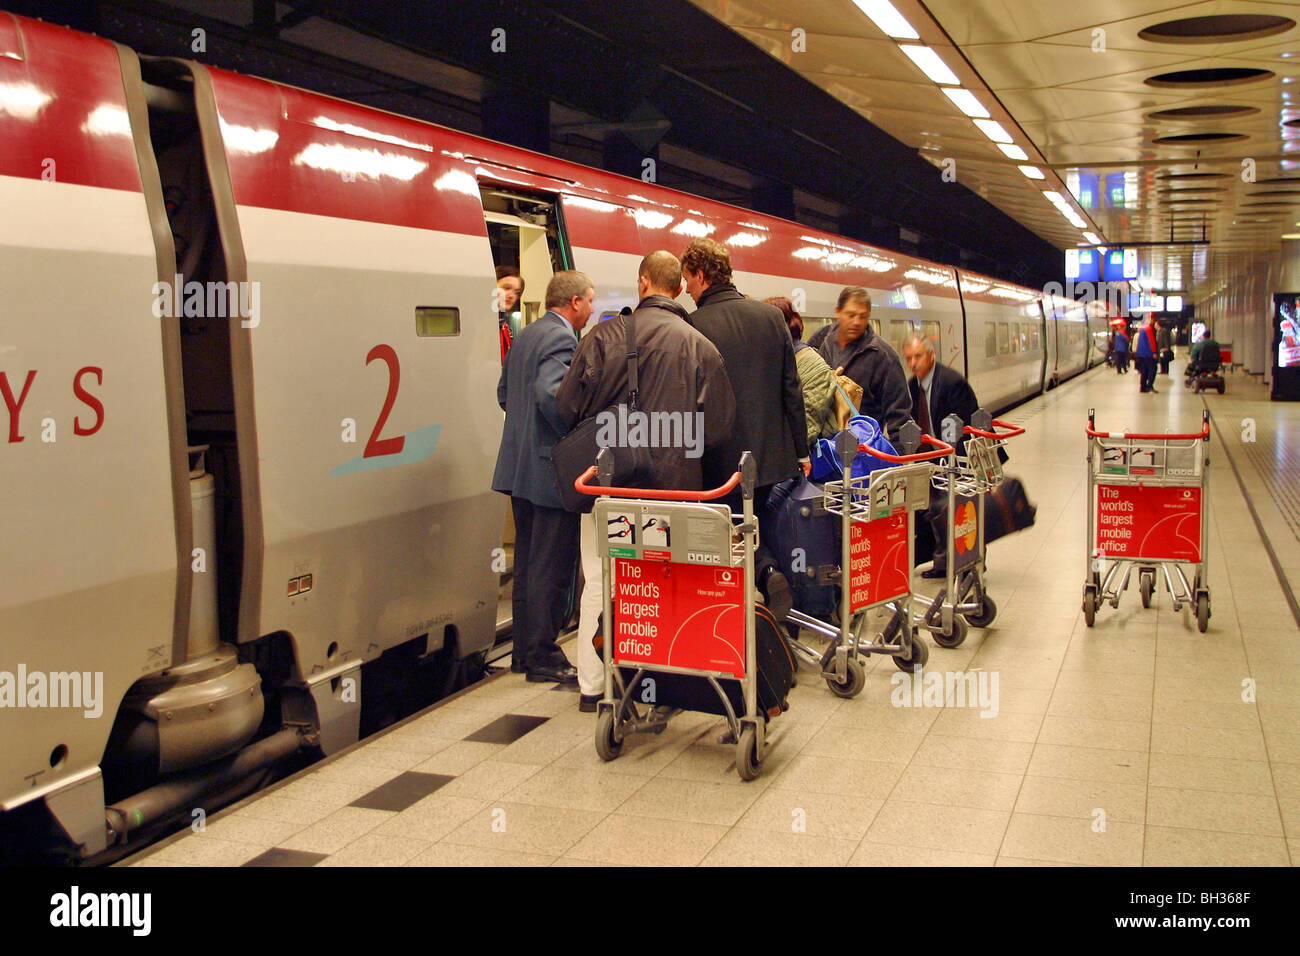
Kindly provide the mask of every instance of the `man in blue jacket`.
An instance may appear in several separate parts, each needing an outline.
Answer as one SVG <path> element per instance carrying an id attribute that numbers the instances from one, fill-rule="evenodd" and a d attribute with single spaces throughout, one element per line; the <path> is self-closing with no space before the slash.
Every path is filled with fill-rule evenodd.
<path id="1" fill-rule="evenodd" d="M 499 405 L 507 412 L 492 489 L 510 495 L 516 531 L 513 585 L 513 642 L 512 671 L 526 673 L 528 681 L 577 683 L 577 673 L 555 641 L 563 624 L 578 553 L 579 515 L 563 508 L 551 462 L 551 450 L 567 430 L 557 406 L 556 392 L 568 369 L 580 334 L 593 310 L 594 290 L 592 281 L 583 272 L 556 272 L 548 286 L 545 299 L 547 312 L 519 334 L 506 357 L 497 392 Z"/>

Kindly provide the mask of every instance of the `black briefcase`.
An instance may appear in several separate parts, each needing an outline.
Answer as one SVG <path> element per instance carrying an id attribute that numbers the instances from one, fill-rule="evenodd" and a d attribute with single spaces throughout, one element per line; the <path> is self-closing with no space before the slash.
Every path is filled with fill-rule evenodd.
<path id="1" fill-rule="evenodd" d="M 1029 502 L 1023 484 L 1018 478 L 1007 477 L 991 492 L 985 496 L 985 520 L 984 539 L 986 544 L 1001 537 L 1031 526 L 1035 523 L 1036 507 Z"/>

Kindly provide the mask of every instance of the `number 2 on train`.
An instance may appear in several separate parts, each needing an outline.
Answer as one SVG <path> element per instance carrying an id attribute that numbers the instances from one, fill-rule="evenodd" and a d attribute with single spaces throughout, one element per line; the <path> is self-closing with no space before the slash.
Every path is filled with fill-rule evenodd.
<path id="1" fill-rule="evenodd" d="M 373 347 L 366 356 L 367 367 L 376 359 L 381 359 L 387 364 L 389 372 L 389 385 L 385 400 L 373 429 L 367 441 L 363 455 L 364 459 L 401 453 L 404 447 L 405 436 L 382 439 L 379 436 L 395 402 L 400 382 L 400 365 L 395 350 L 387 344 L 380 344 Z"/>

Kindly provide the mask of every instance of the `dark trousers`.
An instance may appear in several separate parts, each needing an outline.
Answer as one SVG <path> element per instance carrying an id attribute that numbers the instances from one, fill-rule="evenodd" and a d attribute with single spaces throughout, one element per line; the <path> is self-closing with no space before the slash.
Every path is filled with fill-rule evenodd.
<path id="1" fill-rule="evenodd" d="M 931 486 L 929 506 L 921 515 L 930 527 L 934 543 L 933 559 L 936 570 L 947 567 L 947 491 L 939 491 Z M 918 555 L 918 562 L 923 560 Z"/>
<path id="2" fill-rule="evenodd" d="M 1140 392 L 1147 392 L 1153 389 L 1157 365 L 1155 357 L 1136 357 L 1135 364 L 1140 376 Z"/>
<path id="3" fill-rule="evenodd" d="M 516 534 L 513 582 L 513 659 L 528 669 L 569 665 L 567 659 L 555 642 L 564 624 L 578 555 L 580 515 L 560 509 L 538 506 L 524 499 L 511 497 Z"/>
<path id="4" fill-rule="evenodd" d="M 1115 365 L 1118 373 L 1126 373 L 1128 370 L 1128 352 L 1115 352 Z"/>

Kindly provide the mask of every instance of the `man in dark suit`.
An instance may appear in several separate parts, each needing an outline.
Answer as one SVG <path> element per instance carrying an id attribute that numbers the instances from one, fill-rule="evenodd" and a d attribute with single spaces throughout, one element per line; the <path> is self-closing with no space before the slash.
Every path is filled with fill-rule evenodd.
<path id="1" fill-rule="evenodd" d="M 580 334 L 593 310 L 594 290 L 592 281 L 581 272 L 556 272 L 548 286 L 545 299 L 546 314 L 522 330 L 506 357 L 497 391 L 498 401 L 507 414 L 492 484 L 494 490 L 510 495 L 516 531 L 513 585 L 513 644 L 512 671 L 526 673 L 528 681 L 577 683 L 576 671 L 555 642 L 563 623 L 578 553 L 579 515 L 563 509 L 551 463 L 551 450 L 567 429 L 557 407 L 556 392 L 569 366 Z"/>
<path id="2" fill-rule="evenodd" d="M 959 372 L 936 361 L 932 342 L 927 338 L 913 334 L 903 345 L 903 357 L 912 373 L 908 383 L 912 406 L 911 414 L 924 433 L 940 437 L 941 422 L 949 415 L 956 415 L 967 425 L 979 407 L 973 389 Z M 947 494 L 931 488 L 930 505 L 924 514 L 934 537 L 934 563 L 932 568 L 921 573 L 923 578 L 942 578 L 946 576 L 947 558 L 947 521 L 946 514 Z M 953 444 L 960 455 L 965 436 L 960 434 Z"/>
<path id="3" fill-rule="evenodd" d="M 706 449 L 704 456 L 704 486 L 719 487 L 736 469 L 742 451 L 752 451 L 757 467 L 754 512 L 762 514 L 772 485 L 810 469 L 803 399 L 792 341 L 782 313 L 775 306 L 743 296 L 732 283 L 731 257 L 726 247 L 708 238 L 692 240 L 680 260 L 688 293 L 698 304 L 689 321 L 718 348 L 735 397 L 736 421 L 729 438 L 715 448 Z M 783 620 L 793 605 L 790 586 L 765 547 L 760 544 L 756 558 L 756 583 L 777 620 Z M 742 507 L 739 489 L 725 500 L 735 512 Z"/>

